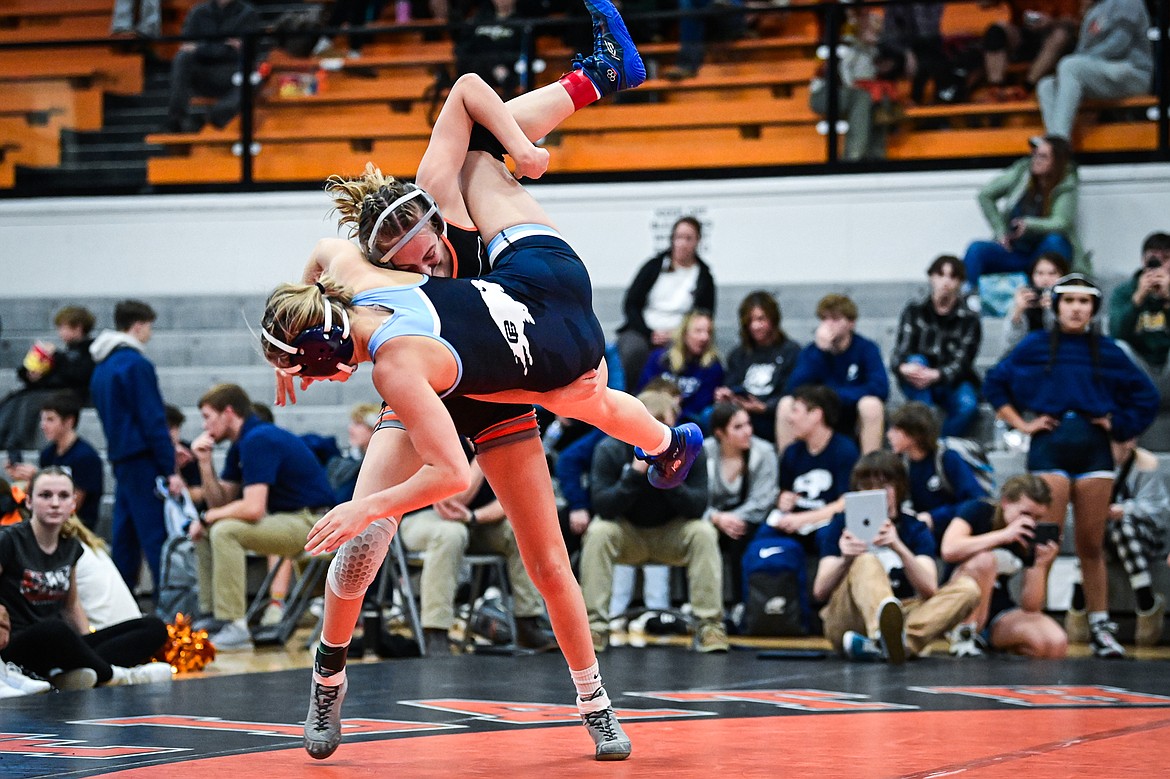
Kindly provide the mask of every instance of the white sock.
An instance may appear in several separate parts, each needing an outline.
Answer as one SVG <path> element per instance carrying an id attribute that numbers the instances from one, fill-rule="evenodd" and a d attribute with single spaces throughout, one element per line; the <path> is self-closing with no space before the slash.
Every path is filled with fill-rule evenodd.
<path id="1" fill-rule="evenodd" d="M 1088 620 L 1090 626 L 1093 627 L 1108 621 L 1109 616 L 1107 611 L 1094 611 L 1087 614 Z"/>
<path id="2" fill-rule="evenodd" d="M 600 676 L 598 663 L 594 662 L 592 665 L 585 669 L 579 670 L 570 669 L 570 674 L 580 699 L 588 699 L 598 691 L 602 686 L 602 681 Z"/>
<path id="3" fill-rule="evenodd" d="M 666 425 L 662 425 L 664 434 L 664 438 L 661 444 L 657 447 L 653 449 L 644 450 L 647 454 L 652 456 L 660 454 L 665 451 L 670 445 L 672 441 L 672 429 Z"/>

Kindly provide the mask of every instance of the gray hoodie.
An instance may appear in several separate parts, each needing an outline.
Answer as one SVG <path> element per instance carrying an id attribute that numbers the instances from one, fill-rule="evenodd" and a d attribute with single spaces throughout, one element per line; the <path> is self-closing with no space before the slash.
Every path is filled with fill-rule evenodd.
<path id="1" fill-rule="evenodd" d="M 1152 76 L 1153 70 L 1152 44 L 1147 36 L 1147 31 L 1151 26 L 1149 15 L 1143 0 L 1099 0 L 1088 9 L 1082 22 L 1076 53 L 1114 62 L 1126 62 L 1137 70 Z"/>

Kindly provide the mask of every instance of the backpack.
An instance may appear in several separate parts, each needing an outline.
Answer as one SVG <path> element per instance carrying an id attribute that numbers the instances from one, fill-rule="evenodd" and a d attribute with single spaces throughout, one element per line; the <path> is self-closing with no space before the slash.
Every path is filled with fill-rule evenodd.
<path id="1" fill-rule="evenodd" d="M 161 554 L 159 583 L 156 589 L 157 595 L 156 615 L 165 622 L 173 622 L 178 614 L 182 613 L 193 619 L 198 613 L 198 570 L 194 543 L 187 536 L 177 535 L 169 538 L 164 543 Z"/>
<path id="2" fill-rule="evenodd" d="M 758 537 L 749 544 L 742 561 L 743 590 L 745 601 L 741 630 L 745 635 L 764 636 L 800 636 L 807 635 L 811 611 L 807 583 L 806 557 L 802 544 L 792 539 L 770 534 L 762 539 Z"/>
<path id="3" fill-rule="evenodd" d="M 954 489 L 946 475 L 943 463 L 943 458 L 946 451 L 952 451 L 958 454 L 972 470 L 976 480 L 988 496 L 995 496 L 996 488 L 994 471 L 984 447 L 976 441 L 962 437 L 948 436 L 940 439 L 935 456 L 935 468 L 942 488 L 954 495 Z"/>

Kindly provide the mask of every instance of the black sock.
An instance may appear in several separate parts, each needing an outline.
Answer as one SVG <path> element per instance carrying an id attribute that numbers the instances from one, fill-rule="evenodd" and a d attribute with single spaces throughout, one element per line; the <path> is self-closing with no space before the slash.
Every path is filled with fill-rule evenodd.
<path id="1" fill-rule="evenodd" d="M 1150 586 L 1145 586 L 1134 589 L 1134 593 L 1138 608 L 1141 612 L 1149 612 L 1153 607 L 1155 603 L 1154 595 Z"/>
<path id="2" fill-rule="evenodd" d="M 337 647 L 332 647 L 319 641 L 316 653 L 315 666 L 318 671 L 327 676 L 344 670 L 347 656 L 348 645 Z"/>
<path id="3" fill-rule="evenodd" d="M 1084 595 L 1083 584 L 1077 582 L 1074 587 L 1071 606 L 1074 610 L 1081 611 L 1085 611 L 1085 599 Z"/>

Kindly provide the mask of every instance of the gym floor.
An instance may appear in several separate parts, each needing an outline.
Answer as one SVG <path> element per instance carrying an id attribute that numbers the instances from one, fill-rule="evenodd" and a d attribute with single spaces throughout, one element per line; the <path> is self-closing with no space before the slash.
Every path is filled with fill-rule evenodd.
<path id="1" fill-rule="evenodd" d="M 276 777 L 280 779 L 362 777 L 688 777 L 715 773 L 729 777 L 798 776 L 805 772 L 821 777 L 1145 777 L 1158 775 L 1170 761 L 1170 676 L 1165 648 L 1143 651 L 1142 660 L 1102 661 L 1086 657 L 1044 662 L 1001 656 L 959 660 L 940 654 L 896 667 L 782 656 L 824 645 L 817 641 L 740 643 L 727 655 L 699 655 L 673 644 L 612 648 L 600 658 L 606 685 L 633 744 L 633 756 L 623 763 L 598 763 L 592 760 L 592 743 L 577 718 L 564 661 L 557 653 L 521 657 L 476 655 L 350 662 L 349 692 L 343 708 L 347 738 L 330 760 L 315 761 L 301 749 L 301 725 L 307 706 L 309 654 L 300 633 L 286 648 L 222 655 L 202 673 L 182 675 L 174 684 L 102 689 L 8 699 L 0 703 L 0 776 L 8 778 L 104 776 L 137 779 Z"/>

